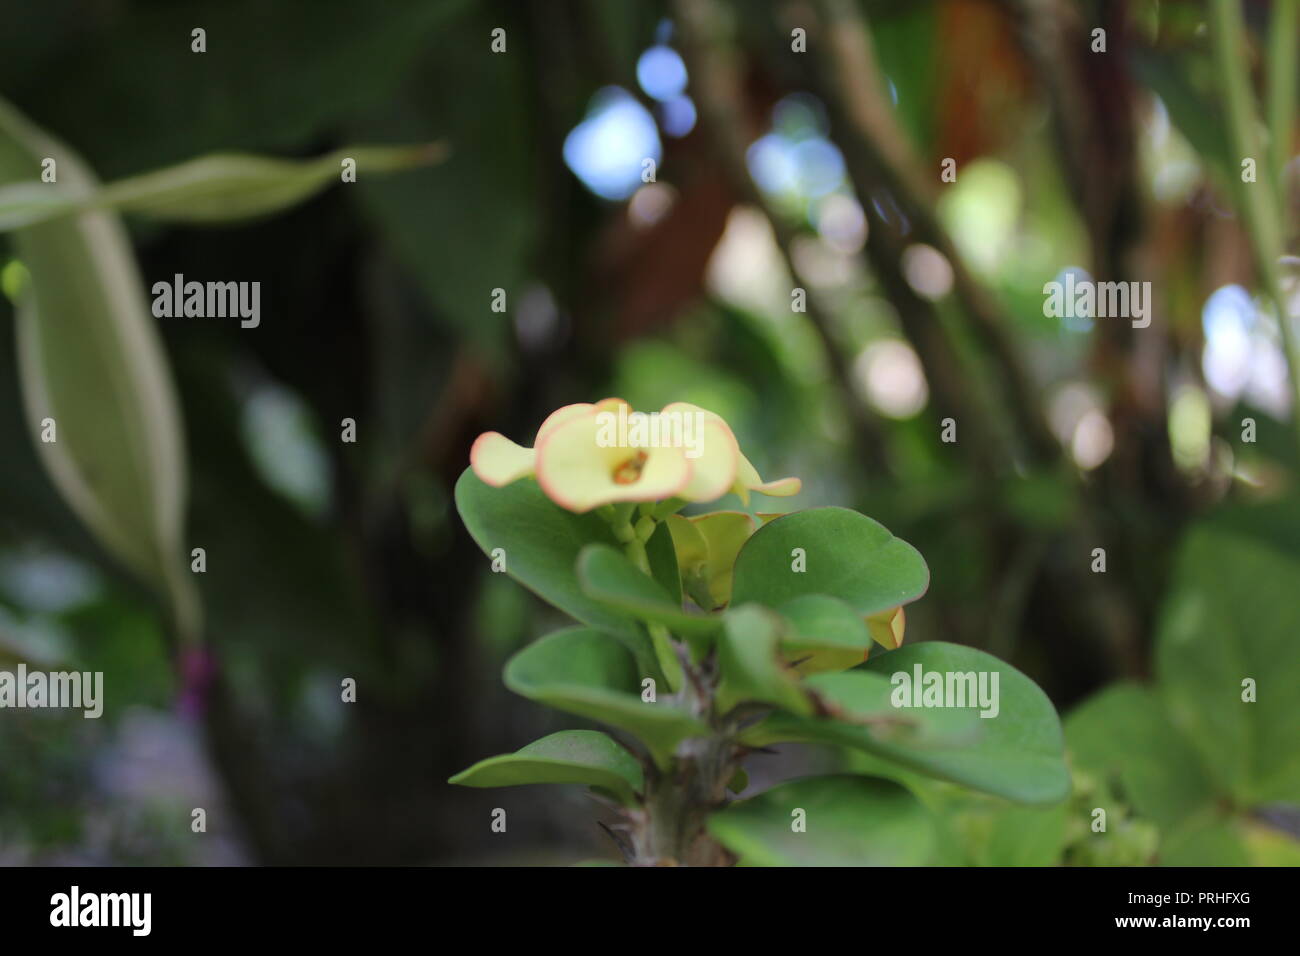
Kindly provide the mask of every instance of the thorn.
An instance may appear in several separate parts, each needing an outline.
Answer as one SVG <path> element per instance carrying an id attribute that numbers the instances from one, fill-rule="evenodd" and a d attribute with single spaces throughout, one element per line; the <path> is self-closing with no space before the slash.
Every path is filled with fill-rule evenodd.
<path id="1" fill-rule="evenodd" d="M 635 855 L 629 843 L 609 826 L 602 821 L 597 821 L 598 825 L 611 839 L 622 854 L 625 862 L 631 863 Z"/>

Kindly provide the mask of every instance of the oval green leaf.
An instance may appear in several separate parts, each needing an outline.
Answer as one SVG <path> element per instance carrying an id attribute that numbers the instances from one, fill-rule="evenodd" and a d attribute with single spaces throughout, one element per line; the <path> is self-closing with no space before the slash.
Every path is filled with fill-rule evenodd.
<path id="1" fill-rule="evenodd" d="M 451 778 L 448 783 L 479 788 L 545 783 L 566 784 L 584 784 L 613 795 L 624 804 L 633 805 L 644 786 L 643 770 L 634 756 L 623 746 L 602 732 L 587 730 L 570 730 L 555 733 L 527 745 L 515 753 L 486 758 Z"/>
<path id="2" fill-rule="evenodd" d="M 619 550 L 606 544 L 591 544 L 583 548 L 578 556 L 577 571 L 582 589 L 588 597 L 645 621 L 659 623 L 682 635 L 708 636 L 715 633 L 723 626 L 719 617 L 688 613 L 678 599 L 677 603 L 657 580 L 641 571 Z"/>
<path id="3" fill-rule="evenodd" d="M 811 594 L 798 597 L 781 605 L 779 611 L 790 623 L 781 641 L 789 659 L 797 663 L 797 670 L 804 675 L 843 670 L 860 665 L 867 657 L 873 641 L 865 619 L 844 601 L 827 595 Z"/>
<path id="4" fill-rule="evenodd" d="M 576 561 L 583 547 L 593 542 L 619 546 L 608 524 L 595 513 L 580 515 L 569 512 L 551 502 L 533 479 L 524 479 L 498 489 L 484 483 L 467 468 L 454 489 L 457 508 L 468 530 L 485 554 L 491 556 L 496 549 L 502 549 L 507 573 L 537 595 L 582 622 L 616 636 L 632 652 L 647 675 L 664 680 L 648 635 L 629 615 L 585 594 L 576 575 Z"/>
<path id="5" fill-rule="evenodd" d="M 716 705 L 720 713 L 725 713 L 741 703 L 764 703 L 798 715 L 812 715 L 812 701 L 793 670 L 785 663 L 780 651 L 781 618 L 761 605 L 749 604 L 726 612 L 724 630 L 718 645 L 718 658 L 721 677 L 716 696 Z"/>
<path id="6" fill-rule="evenodd" d="M 923 685 L 929 674 L 939 674 L 947 685 L 950 675 L 974 675 L 977 689 L 980 675 L 987 675 L 986 688 L 992 691 L 994 674 L 998 679 L 992 707 L 939 708 L 899 708 L 900 713 L 938 713 L 955 709 L 977 714 L 996 712 L 995 716 L 977 718 L 982 732 L 975 742 L 967 746 L 919 748 L 889 742 L 879 743 L 868 749 L 924 773 L 1026 804 L 1054 804 L 1069 793 L 1070 777 L 1065 763 L 1063 735 L 1058 715 L 1044 692 L 1030 679 L 1010 665 L 980 650 L 941 642 L 928 642 L 900 648 L 871 658 L 863 669 L 898 682 L 895 687 L 902 699 L 902 681 L 893 675 L 905 675 L 914 684 L 919 667 Z"/>
<path id="7" fill-rule="evenodd" d="M 611 636 L 589 628 L 577 628 L 550 634 L 513 655 L 504 668 L 504 681 L 512 691 L 535 701 L 629 731 L 643 740 L 659 765 L 664 766 L 677 743 L 686 738 L 707 733 L 708 727 L 666 699 L 650 703 L 641 699 L 641 684 L 644 674 L 629 651 Z"/>
<path id="8" fill-rule="evenodd" d="M 828 507 L 795 512 L 772 520 L 752 535 L 740 550 L 735 566 L 732 601 L 737 604 L 753 600 L 775 608 L 803 595 L 822 594 L 842 599 L 864 616 L 914 601 L 925 593 L 929 582 L 929 571 L 920 553 L 872 519 L 848 508 Z"/>

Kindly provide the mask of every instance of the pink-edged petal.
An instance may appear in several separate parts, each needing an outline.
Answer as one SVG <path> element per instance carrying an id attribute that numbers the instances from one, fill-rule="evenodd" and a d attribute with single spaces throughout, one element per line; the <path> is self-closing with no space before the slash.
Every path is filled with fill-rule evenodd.
<path id="1" fill-rule="evenodd" d="M 735 482 L 741 456 L 738 444 L 730 428 L 722 417 L 715 413 L 686 402 L 675 402 L 665 406 L 660 412 L 660 416 L 698 416 L 699 427 L 692 421 L 688 429 L 683 422 L 682 435 L 697 436 L 698 445 L 685 450 L 693 465 L 692 479 L 680 497 L 695 502 L 713 501 L 729 492 Z"/>
<path id="2" fill-rule="evenodd" d="M 688 501 L 697 502 L 712 501 L 727 494 L 734 482 L 739 455 L 739 448 L 730 429 L 719 420 L 704 419 L 699 456 L 691 459 L 693 470 L 692 478 L 680 496 Z M 689 458 L 690 448 L 685 451 Z"/>
<path id="3" fill-rule="evenodd" d="M 482 481 L 494 487 L 501 487 L 533 473 L 535 460 L 534 450 L 520 446 L 497 432 L 485 432 L 475 440 L 470 453 L 471 468 Z"/>
<path id="4" fill-rule="evenodd" d="M 544 437 L 548 431 L 568 420 L 596 411 L 597 406 L 590 403 L 576 403 L 560 407 L 553 412 L 540 424 L 534 440 L 534 448 L 540 446 Z"/>

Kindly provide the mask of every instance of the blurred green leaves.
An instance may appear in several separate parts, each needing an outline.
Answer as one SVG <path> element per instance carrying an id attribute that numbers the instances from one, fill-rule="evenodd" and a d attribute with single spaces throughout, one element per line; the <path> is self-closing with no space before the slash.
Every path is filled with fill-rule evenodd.
<path id="1" fill-rule="evenodd" d="M 66 501 L 109 551 L 168 598 L 177 628 L 186 638 L 197 636 L 199 608 L 191 580 L 182 563 L 184 509 L 188 490 L 180 413 L 170 373 L 158 334 L 149 314 L 140 277 L 126 232 L 114 214 L 95 210 L 21 229 L 15 235 L 17 252 L 30 277 L 18 303 L 17 332 L 19 370 L 28 423 L 45 466 Z M 63 181 L 74 191 L 89 193 L 97 187 L 94 175 L 75 153 L 34 126 L 9 105 L 0 101 L 0 181 L 36 179 L 44 157 L 55 158 Z"/>
<path id="2" fill-rule="evenodd" d="M 1155 688 L 1121 685 L 1107 689 L 1073 712 L 1066 724 L 1072 758 L 1078 767 L 1115 785 L 1128 805 L 1161 828 L 1160 860 L 1166 864 L 1245 864 L 1261 854 L 1297 853 L 1295 842 L 1262 825 L 1254 815 L 1271 805 L 1300 805 L 1300 723 L 1295 718 L 1295 688 L 1300 685 L 1300 661 L 1293 649 L 1300 628 L 1300 607 L 1289 597 L 1300 577 L 1300 506 L 1290 498 L 1260 506 L 1229 508 L 1189 529 L 1180 548 L 1157 631 Z"/>
<path id="3" fill-rule="evenodd" d="M 935 844 L 934 822 L 923 806 L 904 788 L 887 780 L 847 775 L 805 778 L 781 784 L 753 798 L 734 805 L 710 817 L 708 830 L 737 856 L 741 865 L 776 866 L 904 866 L 926 864 Z"/>

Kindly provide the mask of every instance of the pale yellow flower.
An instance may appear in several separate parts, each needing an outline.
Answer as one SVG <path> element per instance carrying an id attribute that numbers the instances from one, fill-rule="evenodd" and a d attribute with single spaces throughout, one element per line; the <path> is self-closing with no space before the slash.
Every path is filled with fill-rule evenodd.
<path id="1" fill-rule="evenodd" d="M 671 403 L 655 416 L 637 416 L 622 399 L 610 398 L 594 404 L 574 404 L 557 409 L 540 425 L 532 448 L 522 447 L 496 432 L 483 433 L 475 442 L 470 454 L 472 471 L 485 483 L 498 487 L 535 475 L 545 495 L 564 508 L 581 513 L 615 502 L 648 502 L 672 499 L 688 502 L 712 501 L 732 491 L 747 502 L 750 490 L 772 495 L 796 494 L 801 484 L 796 477 L 765 483 L 741 451 L 728 424 L 715 413 L 687 403 Z"/>

